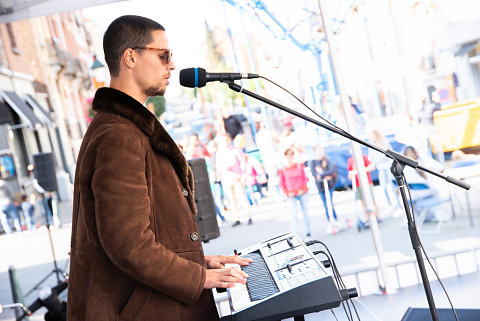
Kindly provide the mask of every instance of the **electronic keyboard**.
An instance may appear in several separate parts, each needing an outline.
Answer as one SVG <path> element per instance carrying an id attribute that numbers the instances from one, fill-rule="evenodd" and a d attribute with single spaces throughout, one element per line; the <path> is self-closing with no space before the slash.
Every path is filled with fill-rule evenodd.
<path id="1" fill-rule="evenodd" d="M 242 257 L 254 259 L 248 266 L 241 266 L 241 269 L 249 275 L 245 285 L 239 284 L 227 289 L 229 312 L 223 314 L 221 320 L 249 321 L 254 320 L 276 320 L 298 316 L 327 309 L 338 307 L 342 301 L 357 296 L 356 288 L 338 290 L 331 274 L 327 272 L 323 265 L 300 238 L 292 233 L 288 233 L 251 246 L 237 253 Z M 222 294 L 215 293 L 216 302 Z"/>

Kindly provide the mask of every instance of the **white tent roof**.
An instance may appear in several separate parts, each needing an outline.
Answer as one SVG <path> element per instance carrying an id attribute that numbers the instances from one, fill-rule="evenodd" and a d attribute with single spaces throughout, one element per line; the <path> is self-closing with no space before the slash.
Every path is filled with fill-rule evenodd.
<path id="1" fill-rule="evenodd" d="M 41 16 L 50 15 L 63 12 L 71 11 L 93 6 L 122 1 L 125 0 L 87 0 L 77 1 L 55 0 L 0 0 L 0 23 L 4 23 Z"/>

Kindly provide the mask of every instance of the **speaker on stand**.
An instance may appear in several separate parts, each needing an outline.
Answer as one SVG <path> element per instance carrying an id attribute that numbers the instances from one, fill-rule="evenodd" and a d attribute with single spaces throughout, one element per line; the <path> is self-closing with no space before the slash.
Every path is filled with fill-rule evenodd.
<path id="1" fill-rule="evenodd" d="M 50 227 L 50 219 L 48 213 L 48 208 L 50 206 L 45 198 L 45 192 L 56 192 L 58 189 L 55 166 L 55 162 L 54 158 L 53 153 L 39 153 L 33 155 L 34 170 L 35 178 L 38 184 L 44 191 L 40 192 L 42 199 L 42 204 L 43 204 L 46 222 L 46 226 L 48 231 L 53 259 L 54 269 L 51 273 L 55 273 L 57 278 L 58 283 L 60 283 L 60 279 L 59 275 L 63 272 L 58 268 L 51 234 Z M 53 212 L 50 210 L 52 214 L 52 222 L 53 220 Z"/>
<path id="2" fill-rule="evenodd" d="M 58 190 L 55 166 L 55 161 L 52 153 L 40 153 L 33 155 L 34 169 L 35 177 L 38 183 L 45 191 L 50 192 L 54 192 Z"/>
<path id="3" fill-rule="evenodd" d="M 220 233 L 216 217 L 216 211 L 207 170 L 205 159 L 201 158 L 196 158 L 187 161 L 193 172 L 194 178 L 195 198 L 194 198 L 198 213 L 196 218 L 202 242 L 207 242 L 212 239 L 219 237 Z"/>

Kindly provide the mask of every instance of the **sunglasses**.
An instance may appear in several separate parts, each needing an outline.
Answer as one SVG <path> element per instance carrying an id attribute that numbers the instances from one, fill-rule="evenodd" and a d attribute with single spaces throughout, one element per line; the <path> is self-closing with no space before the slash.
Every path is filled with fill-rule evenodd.
<path id="1" fill-rule="evenodd" d="M 148 47 L 135 47 L 131 49 L 134 50 L 148 50 L 156 52 L 164 52 L 164 55 L 159 55 L 159 59 L 160 58 L 165 61 L 166 64 L 170 63 L 171 59 L 173 54 L 171 49 L 164 49 Z"/>

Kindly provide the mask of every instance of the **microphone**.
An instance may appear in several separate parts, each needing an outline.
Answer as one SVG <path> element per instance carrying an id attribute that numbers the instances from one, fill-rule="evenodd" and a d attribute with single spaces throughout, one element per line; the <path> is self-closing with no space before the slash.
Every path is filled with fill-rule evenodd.
<path id="1" fill-rule="evenodd" d="M 196 87 L 204 87 L 207 82 L 215 81 L 219 81 L 223 82 L 226 81 L 230 81 L 242 79 L 246 79 L 259 78 L 258 74 L 242 73 L 208 73 L 205 69 L 201 68 L 188 68 L 180 71 L 180 75 L 179 76 L 180 80 L 180 84 L 185 87 L 193 88 Z"/>

